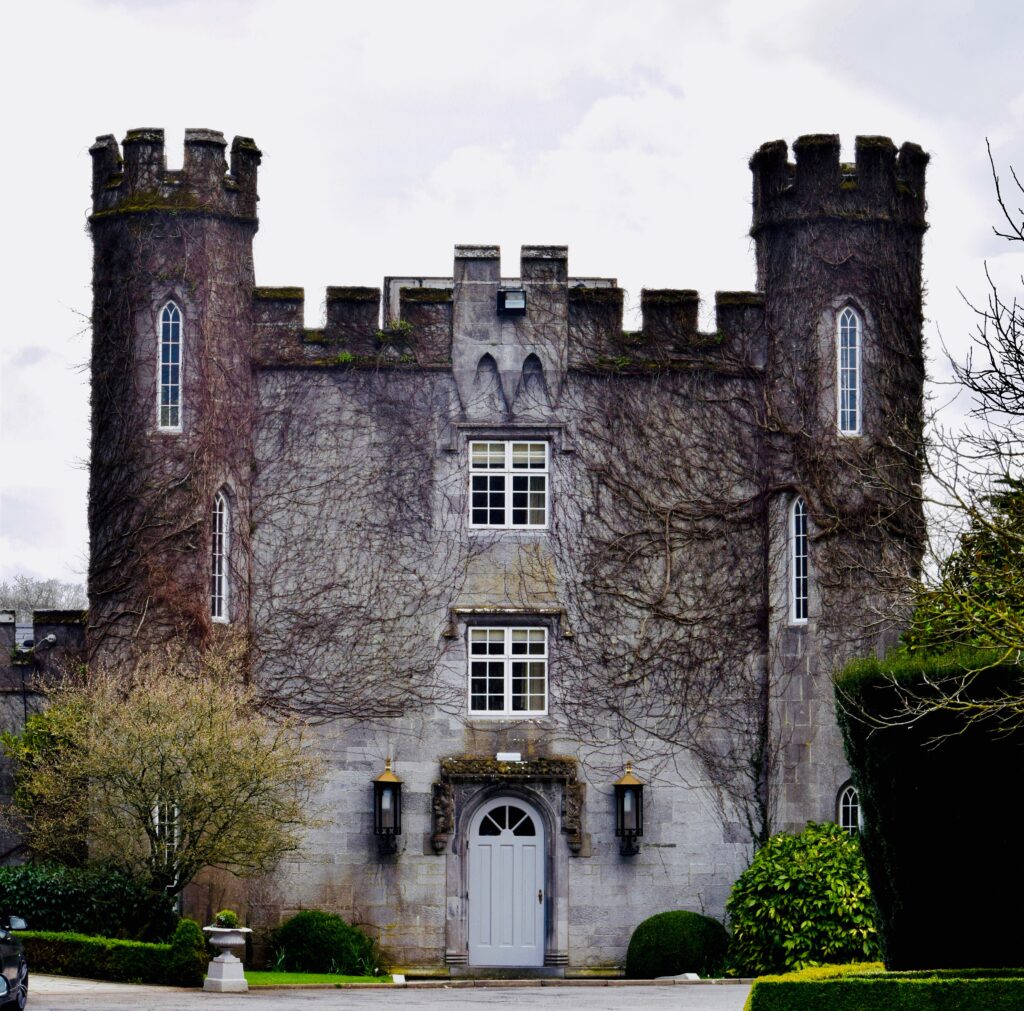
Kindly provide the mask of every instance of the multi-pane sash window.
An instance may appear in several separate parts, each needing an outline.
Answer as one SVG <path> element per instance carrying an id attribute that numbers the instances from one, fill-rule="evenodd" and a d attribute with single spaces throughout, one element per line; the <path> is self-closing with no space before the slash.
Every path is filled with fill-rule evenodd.
<path id="1" fill-rule="evenodd" d="M 796 498 L 790 510 L 789 538 L 790 544 L 790 623 L 804 623 L 808 620 L 809 576 L 808 512 L 803 498 Z"/>
<path id="2" fill-rule="evenodd" d="M 861 330 L 859 317 L 851 308 L 845 308 L 838 318 L 838 400 L 839 430 L 842 434 L 859 435 L 861 431 Z"/>
<path id="3" fill-rule="evenodd" d="M 840 827 L 852 835 L 857 834 L 860 828 L 860 809 L 858 792 L 852 784 L 848 784 L 841 790 L 838 800 L 838 818 Z"/>
<path id="4" fill-rule="evenodd" d="M 227 499 L 223 492 L 218 492 L 214 498 L 212 517 L 211 563 L 211 616 L 216 621 L 228 622 L 228 588 L 229 512 Z"/>
<path id="5" fill-rule="evenodd" d="M 496 716 L 541 715 L 547 711 L 547 668 L 548 664 L 547 633 L 545 628 L 474 628 L 469 628 L 469 712 Z"/>
<path id="6" fill-rule="evenodd" d="M 169 303 L 163 309 L 160 316 L 159 367 L 158 425 L 162 429 L 177 430 L 181 428 L 181 312 L 174 303 Z"/>
<path id="7" fill-rule="evenodd" d="M 154 834 L 155 851 L 154 855 L 160 864 L 166 866 L 172 863 L 177 850 L 180 844 L 180 812 L 177 803 L 160 801 L 154 805 L 152 815 Z"/>
<path id="8" fill-rule="evenodd" d="M 470 443 L 471 495 L 471 525 L 475 527 L 506 528 L 544 528 L 548 521 L 548 444 L 544 442 L 510 441 L 483 441 Z"/>

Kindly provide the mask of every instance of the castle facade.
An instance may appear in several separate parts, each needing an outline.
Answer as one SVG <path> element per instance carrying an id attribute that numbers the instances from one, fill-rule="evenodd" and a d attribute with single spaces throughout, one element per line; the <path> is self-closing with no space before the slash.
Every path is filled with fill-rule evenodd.
<path id="1" fill-rule="evenodd" d="M 571 277 L 565 246 L 523 246 L 518 277 L 502 277 L 496 246 L 456 246 L 451 277 L 386 277 L 382 288 L 329 287 L 323 328 L 305 328 L 303 289 L 254 284 L 258 151 L 253 141 L 206 130 L 186 131 L 184 169 L 166 170 L 162 130 L 135 130 L 93 145 L 94 283 L 88 647 L 95 663 L 116 663 L 125 650 L 182 636 L 207 645 L 241 635 L 268 711 L 313 721 L 327 762 L 321 820 L 303 853 L 252 894 L 250 920 L 271 922 L 301 907 L 331 908 L 376 934 L 395 965 L 461 973 L 505 968 L 553 975 L 621 965 L 632 928 L 652 913 L 683 907 L 721 916 L 731 883 L 770 832 L 841 817 L 854 827 L 856 807 L 832 709 L 830 672 L 848 656 L 886 649 L 898 631 L 899 599 L 921 560 L 920 447 L 923 379 L 921 277 L 926 155 L 915 145 L 858 137 L 855 164 L 841 163 L 837 136 L 812 136 L 764 145 L 751 158 L 757 279 L 753 291 L 716 293 L 714 330 L 700 332 L 696 291 L 644 290 L 640 331 L 623 331 L 623 292 L 613 278 Z"/>

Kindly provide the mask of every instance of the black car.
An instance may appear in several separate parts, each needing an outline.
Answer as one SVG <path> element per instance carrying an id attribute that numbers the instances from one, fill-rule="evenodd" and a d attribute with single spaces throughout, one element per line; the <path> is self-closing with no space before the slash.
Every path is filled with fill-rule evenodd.
<path id="1" fill-rule="evenodd" d="M 7 1011 L 21 1011 L 26 1007 L 28 990 L 28 968 L 23 947 L 11 931 L 26 929 L 26 922 L 21 918 L 14 915 L 0 919 L 0 963 L 2 967 L 0 978 L 0 1009 Z"/>

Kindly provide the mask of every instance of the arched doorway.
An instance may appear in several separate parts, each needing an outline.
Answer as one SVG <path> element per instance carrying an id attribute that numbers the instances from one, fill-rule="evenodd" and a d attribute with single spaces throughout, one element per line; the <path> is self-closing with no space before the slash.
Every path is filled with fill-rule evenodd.
<path id="1" fill-rule="evenodd" d="M 469 964 L 475 966 L 539 967 L 544 965 L 546 889 L 544 824 L 538 812 L 528 803 L 517 797 L 497 797 L 483 804 L 473 817 L 469 834 L 468 902 Z"/>

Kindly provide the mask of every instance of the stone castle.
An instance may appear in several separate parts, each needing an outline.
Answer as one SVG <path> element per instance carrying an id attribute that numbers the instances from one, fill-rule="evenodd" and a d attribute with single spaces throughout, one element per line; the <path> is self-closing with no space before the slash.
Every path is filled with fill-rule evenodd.
<path id="1" fill-rule="evenodd" d="M 752 156 L 756 290 L 715 294 L 715 330 L 699 332 L 696 291 L 644 290 L 640 331 L 623 331 L 623 292 L 612 278 L 571 277 L 565 246 L 523 246 L 518 277 L 502 277 L 497 246 L 456 246 L 451 277 L 386 277 L 382 288 L 329 287 L 323 328 L 305 328 L 303 289 L 254 284 L 258 148 L 209 130 L 187 130 L 183 170 L 166 170 L 162 130 L 101 137 L 92 148 L 94 269 L 88 649 L 95 663 L 115 662 L 125 649 L 181 635 L 205 644 L 243 633 L 268 709 L 315 721 L 328 763 L 324 825 L 311 831 L 304 857 L 283 867 L 250 901 L 249 920 L 272 922 L 302 906 L 334 909 L 376 934 L 395 965 L 460 974 L 495 966 L 556 975 L 621 964 L 631 930 L 648 915 L 676 907 L 722 915 L 726 894 L 760 838 L 807 822 L 856 817 L 832 706 L 830 672 L 848 656 L 884 649 L 897 635 L 901 592 L 921 561 L 920 446 L 923 379 L 921 271 L 926 155 L 915 145 L 859 136 L 854 164 L 841 163 L 837 136 L 812 136 L 764 145 Z M 401 786 L 400 835 L 375 783 L 388 761 Z"/>

